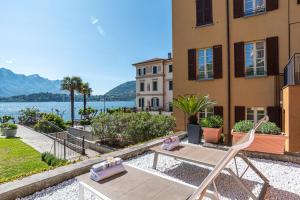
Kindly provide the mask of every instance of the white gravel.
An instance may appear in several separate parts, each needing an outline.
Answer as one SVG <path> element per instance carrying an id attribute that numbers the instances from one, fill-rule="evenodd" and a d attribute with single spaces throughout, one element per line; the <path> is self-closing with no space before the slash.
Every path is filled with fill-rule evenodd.
<path id="1" fill-rule="evenodd" d="M 300 200 L 300 165 L 275 161 L 256 159 L 251 159 L 252 163 L 269 179 L 271 187 L 268 193 L 268 199 L 275 200 Z M 126 163 L 158 174 L 164 176 L 169 176 L 174 178 L 196 186 L 200 184 L 210 171 L 208 167 L 201 166 L 160 155 L 158 161 L 157 170 L 152 170 L 153 153 L 148 153 L 136 158 L 126 161 Z M 78 182 L 74 179 L 73 179 L 44 190 L 27 197 L 20 199 L 23 200 L 78 200 Z M 221 198 L 225 200 L 230 199 L 242 200 L 250 198 L 247 196 L 229 174 L 223 172 L 216 181 L 219 192 L 222 196 Z M 244 176 L 244 181 L 252 190 L 255 194 L 259 193 L 262 186 L 262 181 L 250 169 Z M 241 173 L 246 166 L 238 159 L 238 167 Z M 87 192 L 86 191 L 86 199 L 92 199 L 99 200 Z M 234 171 L 234 166 L 231 162 L 230 166 Z"/>

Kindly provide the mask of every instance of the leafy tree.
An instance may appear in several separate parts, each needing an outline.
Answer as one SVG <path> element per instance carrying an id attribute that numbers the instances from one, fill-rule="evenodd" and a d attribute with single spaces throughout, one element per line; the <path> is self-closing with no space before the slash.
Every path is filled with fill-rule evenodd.
<path id="1" fill-rule="evenodd" d="M 81 89 L 80 93 L 83 94 L 83 101 L 84 107 L 83 114 L 84 116 L 88 113 L 86 113 L 87 97 L 90 97 L 93 91 L 89 86 L 89 83 L 83 83 Z"/>
<path id="2" fill-rule="evenodd" d="M 71 110 L 71 120 L 72 122 L 71 124 L 73 127 L 74 123 L 74 106 L 75 92 L 80 92 L 82 87 L 82 79 L 79 77 L 73 76 L 75 77 L 64 77 L 61 84 L 61 90 L 66 90 L 70 92 L 70 96 Z"/>

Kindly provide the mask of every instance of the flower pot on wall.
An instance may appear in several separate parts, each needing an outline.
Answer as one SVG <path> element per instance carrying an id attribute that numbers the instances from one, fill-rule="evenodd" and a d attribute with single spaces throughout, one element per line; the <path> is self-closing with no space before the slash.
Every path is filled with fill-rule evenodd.
<path id="1" fill-rule="evenodd" d="M 17 129 L 4 129 L 6 128 L 2 129 L 3 133 L 3 135 L 7 136 L 5 137 L 8 138 L 12 138 L 16 137 L 17 131 Z"/>
<path id="2" fill-rule="evenodd" d="M 284 154 L 285 143 L 286 137 L 284 134 L 279 135 L 263 134 L 256 134 L 253 143 L 245 150 L 249 151 L 266 153 L 277 154 Z M 232 132 L 232 140 L 233 144 L 237 143 L 241 138 L 245 136 L 245 133 L 236 132 Z"/>
<path id="3" fill-rule="evenodd" d="M 221 137 L 222 129 L 223 128 L 201 128 L 203 129 L 203 133 L 205 142 L 210 143 L 219 143 Z"/>
<path id="4" fill-rule="evenodd" d="M 202 136 L 203 131 L 202 130 L 200 126 L 199 125 L 189 124 L 187 126 L 188 142 L 194 144 L 200 144 Z"/>

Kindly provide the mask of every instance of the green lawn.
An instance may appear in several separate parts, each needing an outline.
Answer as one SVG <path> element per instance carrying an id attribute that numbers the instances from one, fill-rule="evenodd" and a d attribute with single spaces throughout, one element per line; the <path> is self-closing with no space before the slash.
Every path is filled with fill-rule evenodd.
<path id="1" fill-rule="evenodd" d="M 41 154 L 31 147 L 24 143 L 19 139 L 6 139 L 0 138 L 0 183 L 9 181 L 36 173 L 50 169 L 50 168 L 45 162 L 41 161 Z"/>

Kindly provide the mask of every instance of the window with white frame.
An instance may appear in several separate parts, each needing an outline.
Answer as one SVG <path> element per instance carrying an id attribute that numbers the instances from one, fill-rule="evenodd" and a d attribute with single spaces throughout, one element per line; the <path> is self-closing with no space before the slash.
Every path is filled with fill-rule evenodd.
<path id="1" fill-rule="evenodd" d="M 266 10 L 266 0 L 244 0 L 244 13 L 246 16 L 249 15 L 253 15 L 258 13 L 265 12 Z"/>
<path id="2" fill-rule="evenodd" d="M 152 90 L 154 91 L 158 91 L 158 82 L 157 81 L 153 81 L 152 84 Z"/>
<path id="3" fill-rule="evenodd" d="M 207 48 L 205 49 L 199 49 L 198 52 L 198 79 L 201 80 L 209 79 L 213 79 L 213 52 L 212 48 Z"/>
<path id="4" fill-rule="evenodd" d="M 142 92 L 146 91 L 145 90 L 144 86 L 146 84 L 144 82 L 140 82 L 140 91 Z"/>
<path id="5" fill-rule="evenodd" d="M 265 41 L 257 41 L 255 42 L 250 42 L 245 44 L 245 72 L 246 76 L 262 76 L 266 75 L 266 58 Z"/>
<path id="6" fill-rule="evenodd" d="M 138 71 L 138 76 L 141 76 L 142 74 L 142 69 L 139 68 Z"/>
<path id="7" fill-rule="evenodd" d="M 266 109 L 262 107 L 250 107 L 252 108 L 247 108 L 246 113 L 246 120 L 252 121 L 252 122 L 256 123 L 264 117 L 265 117 L 267 113 L 266 114 Z"/>
<path id="8" fill-rule="evenodd" d="M 143 68 L 143 75 L 146 75 L 146 68 Z"/>
<path id="9" fill-rule="evenodd" d="M 207 108 L 203 110 L 200 111 L 199 114 L 200 119 L 203 118 L 209 117 L 213 115 L 214 115 L 214 108 L 212 107 L 208 107 L 210 108 Z"/>

